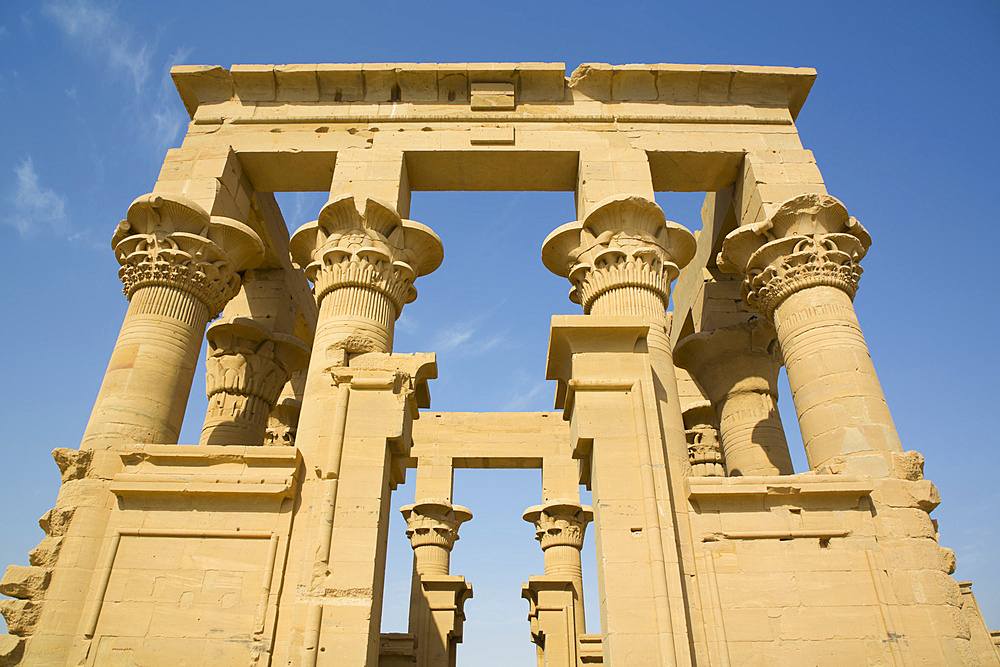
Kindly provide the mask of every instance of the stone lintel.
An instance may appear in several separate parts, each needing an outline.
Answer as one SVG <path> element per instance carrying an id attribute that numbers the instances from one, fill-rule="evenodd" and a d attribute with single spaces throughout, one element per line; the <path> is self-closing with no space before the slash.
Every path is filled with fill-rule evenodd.
<path id="1" fill-rule="evenodd" d="M 806 473 L 802 475 L 750 476 L 722 478 L 716 477 L 689 478 L 689 499 L 693 501 L 713 501 L 717 503 L 739 503 L 749 497 L 775 499 L 786 498 L 793 501 L 797 498 L 842 498 L 846 502 L 856 503 L 873 492 L 875 488 L 873 480 L 845 475 L 827 475 Z"/>
<path id="2" fill-rule="evenodd" d="M 289 497 L 294 493 L 300 456 L 295 448 L 277 447 L 138 445 L 121 454 L 125 469 L 113 478 L 110 490 L 120 497 L 151 494 L 246 495 Z"/>

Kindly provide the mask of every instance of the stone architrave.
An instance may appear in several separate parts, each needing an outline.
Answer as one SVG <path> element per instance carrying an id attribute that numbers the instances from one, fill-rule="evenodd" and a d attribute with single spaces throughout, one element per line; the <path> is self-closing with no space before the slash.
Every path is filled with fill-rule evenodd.
<path id="1" fill-rule="evenodd" d="M 773 327 L 767 322 L 758 320 L 691 335 L 679 342 L 674 354 L 675 363 L 689 371 L 706 391 L 719 414 L 719 433 L 727 471 L 730 476 L 790 474 L 794 471 L 777 408 L 777 380 L 781 362 Z"/>
<path id="2" fill-rule="evenodd" d="M 293 372 L 306 366 L 309 356 L 309 346 L 293 336 L 274 332 L 248 318 L 234 318 L 215 323 L 208 329 L 207 336 L 209 349 L 206 361 L 206 390 L 209 402 L 200 444 L 260 445 L 264 442 L 268 419 L 285 384 Z"/>
<path id="3" fill-rule="evenodd" d="M 742 290 L 744 302 L 774 323 L 784 361 L 810 467 L 817 471 L 840 457 L 876 452 L 882 460 L 865 470 L 872 474 L 890 474 L 889 454 L 903 451 L 852 303 L 861 273 L 860 263 L 871 243 L 871 236 L 835 197 L 819 194 L 805 194 L 785 201 L 767 221 L 738 228 L 727 236 L 717 262 L 723 270 L 744 275 Z"/>

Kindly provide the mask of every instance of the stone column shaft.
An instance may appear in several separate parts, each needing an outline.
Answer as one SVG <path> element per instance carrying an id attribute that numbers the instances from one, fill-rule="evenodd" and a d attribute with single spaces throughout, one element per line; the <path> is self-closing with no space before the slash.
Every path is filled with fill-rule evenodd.
<path id="1" fill-rule="evenodd" d="M 785 357 L 785 363 L 807 455 L 812 467 L 821 466 L 835 456 L 870 450 L 902 452 L 902 447 L 850 298 L 839 288 L 821 285 L 792 294 L 774 309 L 774 319 Z"/>
<path id="2" fill-rule="evenodd" d="M 773 321 L 782 352 L 810 468 L 817 470 L 845 456 L 861 462 L 855 455 L 866 452 L 885 455 L 903 451 L 852 304 L 861 272 L 859 263 L 872 242 L 868 233 L 846 210 L 838 200 L 826 195 L 803 195 L 786 201 L 768 221 L 739 228 L 726 237 L 720 257 L 720 269 L 744 274 L 743 301 Z M 861 472 L 886 475 L 892 467 L 885 461 Z"/>
<path id="3" fill-rule="evenodd" d="M 689 371 L 706 391 L 719 414 L 719 433 L 727 471 L 730 476 L 791 474 L 793 470 L 787 444 L 777 408 L 777 379 L 780 368 L 780 357 L 776 349 L 775 332 L 769 323 L 759 320 L 727 326 L 708 332 L 694 334 L 680 341 L 675 352 L 675 361 Z"/>

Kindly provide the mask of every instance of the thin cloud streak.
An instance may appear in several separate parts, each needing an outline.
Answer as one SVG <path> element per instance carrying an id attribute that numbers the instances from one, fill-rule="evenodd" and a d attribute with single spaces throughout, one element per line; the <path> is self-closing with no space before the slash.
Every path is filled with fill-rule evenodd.
<path id="1" fill-rule="evenodd" d="M 67 0 L 45 4 L 41 12 L 52 19 L 64 34 L 84 47 L 88 52 L 98 55 L 105 60 L 108 66 L 131 79 L 136 94 L 140 93 L 150 75 L 151 49 L 143 40 L 138 39 L 134 31 L 115 15 L 113 6 L 104 6 L 85 0 Z"/>
<path id="2" fill-rule="evenodd" d="M 17 230 L 22 239 L 31 239 L 43 234 L 48 235 L 67 236 L 70 224 L 66 211 L 66 201 L 64 197 L 53 190 L 40 184 L 31 156 L 27 156 L 23 161 L 14 168 L 15 178 L 15 192 L 8 200 L 11 207 L 9 213 L 3 216 L 3 221 Z"/>

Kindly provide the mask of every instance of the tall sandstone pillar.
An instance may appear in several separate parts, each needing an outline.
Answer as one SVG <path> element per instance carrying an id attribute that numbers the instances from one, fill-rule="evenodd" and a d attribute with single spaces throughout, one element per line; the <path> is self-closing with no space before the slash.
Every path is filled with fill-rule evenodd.
<path id="1" fill-rule="evenodd" d="M 37 624 L 25 658 L 38 664 L 63 664 L 67 657 L 86 655 L 88 642 L 83 614 L 99 587 L 93 585 L 101 552 L 108 547 L 105 532 L 114 501 L 109 489 L 110 478 L 121 469 L 120 446 L 138 443 L 176 444 L 207 324 L 240 289 L 242 271 L 252 268 L 264 257 L 261 240 L 249 227 L 233 219 L 209 215 L 200 205 L 182 197 L 167 194 L 142 196 L 134 201 L 115 233 L 112 242 L 129 306 L 78 453 L 70 451 L 59 499 L 44 525 L 48 536 L 32 554 L 33 565 L 55 567 L 40 610 L 35 610 Z"/>
<path id="2" fill-rule="evenodd" d="M 432 355 L 392 355 L 393 326 L 404 305 L 416 299 L 415 279 L 436 269 L 444 258 L 441 242 L 427 226 L 403 218 L 409 195 L 402 152 L 370 150 L 348 150 L 338 157 L 329 201 L 316 220 L 301 227 L 290 239 L 290 253 L 312 283 L 319 312 L 295 442 L 308 472 L 302 483 L 289 559 L 298 570 L 296 586 L 289 591 L 298 607 L 287 616 L 275 654 L 305 664 L 365 665 L 377 663 L 390 489 L 400 482 L 409 444 L 409 426 L 418 406 L 427 407 L 426 379 L 437 374 Z"/>
<path id="3" fill-rule="evenodd" d="M 588 174 L 601 172 L 583 162 L 578 197 L 582 219 L 560 227 L 547 237 L 541 253 L 546 267 L 573 283 L 570 299 L 581 305 L 586 317 L 554 318 L 550 345 L 549 378 L 563 380 L 562 402 L 571 404 L 569 419 L 579 448 L 575 455 L 585 459 L 594 500 L 604 656 L 607 663 L 637 665 L 690 664 L 693 656 L 684 570 L 691 571 L 690 537 L 686 514 L 674 504 L 684 477 L 690 474 L 687 445 L 668 339 L 666 314 L 671 283 L 695 252 L 694 238 L 683 226 L 668 221 L 654 201 L 644 154 L 630 164 L 623 155 L 615 164 L 620 172 L 634 165 L 634 181 L 587 184 Z M 601 191 L 605 186 L 614 193 L 593 203 L 587 192 Z M 614 340 L 634 340 L 640 338 L 627 352 L 615 348 Z M 621 191 L 633 184 L 640 194 Z"/>
<path id="4" fill-rule="evenodd" d="M 720 269 L 744 275 L 742 290 L 745 303 L 774 323 L 784 360 L 810 468 L 817 471 L 838 458 L 877 453 L 885 460 L 864 473 L 887 475 L 891 469 L 891 454 L 903 451 L 852 304 L 861 272 L 860 263 L 872 241 L 868 233 L 837 199 L 823 194 L 805 194 L 785 201 L 767 221 L 737 228 L 726 237 L 719 260 Z"/>

